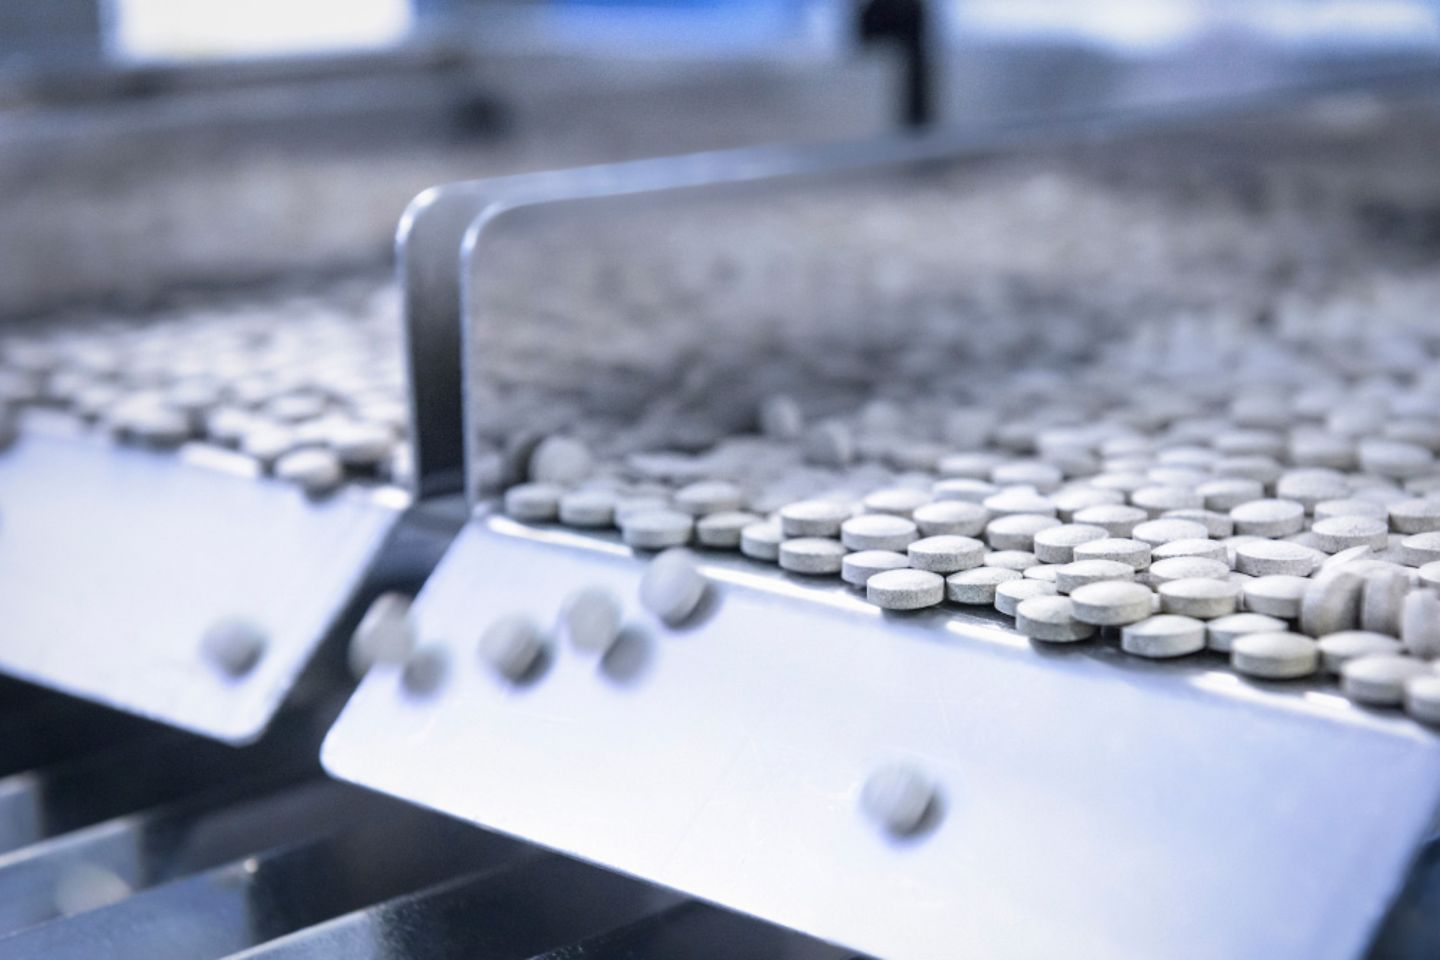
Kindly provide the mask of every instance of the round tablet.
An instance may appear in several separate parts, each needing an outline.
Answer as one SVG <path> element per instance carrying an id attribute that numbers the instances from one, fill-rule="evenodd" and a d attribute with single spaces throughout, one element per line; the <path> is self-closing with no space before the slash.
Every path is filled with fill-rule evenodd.
<path id="1" fill-rule="evenodd" d="M 1014 550 L 1033 551 L 1034 535 L 1042 530 L 1061 525 L 1057 518 L 1033 514 L 1010 514 L 996 517 L 987 524 L 985 532 L 986 539 L 991 547 L 996 550 Z"/>
<path id="2" fill-rule="evenodd" d="M 862 502 L 866 511 L 872 514 L 885 514 L 906 518 L 910 518 L 918 507 L 930 503 L 933 498 L 930 492 L 911 488 L 897 487 L 873 492 L 865 497 Z"/>
<path id="3" fill-rule="evenodd" d="M 612 592 L 603 587 L 589 587 L 571 595 L 562 606 L 560 617 L 562 630 L 572 646 L 587 654 L 604 655 L 614 644 L 619 634 L 622 616 L 621 603 Z"/>
<path id="4" fill-rule="evenodd" d="M 481 659 L 505 680 L 514 683 L 524 680 L 539 661 L 545 649 L 544 639 L 537 624 L 527 616 L 517 614 L 502 617 L 490 624 L 481 635 L 479 649 Z"/>
<path id="5" fill-rule="evenodd" d="M 1433 590 L 1440 590 L 1440 561 L 1433 561 L 1420 567 L 1417 572 L 1418 585 Z"/>
<path id="6" fill-rule="evenodd" d="M 1151 518 L 1157 518 L 1168 510 L 1199 508 L 1203 507 L 1203 497 L 1191 488 L 1178 486 L 1149 486 L 1137 490 L 1130 494 L 1130 501 L 1133 506 L 1146 510 Z"/>
<path id="7" fill-rule="evenodd" d="M 1150 617 L 1153 612 L 1153 591 L 1141 584 L 1116 580 L 1108 580 L 1078 586 L 1070 594 L 1075 617 L 1083 622 L 1104 626 L 1131 624 Z"/>
<path id="8" fill-rule="evenodd" d="M 1022 578 L 1004 581 L 996 586 L 994 606 L 1000 612 L 1013 617 L 1019 605 L 1023 600 L 1038 596 L 1056 596 L 1057 592 L 1055 584 L 1045 581 Z"/>
<path id="9" fill-rule="evenodd" d="M 837 422 L 821 422 L 806 431 L 803 443 L 804 458 L 807 463 L 824 466 L 837 467 L 845 467 L 851 464 L 856 454 L 856 445 L 853 433 L 845 424 Z"/>
<path id="10" fill-rule="evenodd" d="M 1012 550 L 1001 550 L 986 553 L 983 561 L 986 566 L 996 567 L 1018 571 L 1022 571 L 1038 564 L 1039 560 L 1034 554 L 1028 551 Z"/>
<path id="11" fill-rule="evenodd" d="M 1269 575 L 1259 577 L 1245 584 L 1242 590 L 1246 610 L 1289 620 L 1299 618 L 1302 597 L 1310 584 L 1307 578 L 1290 575 Z"/>
<path id="12" fill-rule="evenodd" d="M 1075 547 L 1088 542 L 1107 539 L 1109 535 L 1105 528 L 1093 525 L 1072 523 L 1049 527 L 1035 533 L 1033 537 L 1033 551 L 1042 562 L 1064 564 L 1073 561 Z"/>
<path id="13" fill-rule="evenodd" d="M 593 468 L 593 458 L 587 446 L 579 440 L 562 436 L 549 436 L 539 442 L 529 457 L 528 477 L 534 482 L 555 484 L 563 486 L 577 484 L 588 476 Z"/>
<path id="14" fill-rule="evenodd" d="M 740 511 L 743 501 L 743 493 L 737 485 L 728 481 L 718 480 L 696 481 L 682 487 L 673 494 L 673 501 L 676 509 L 695 517 L 701 517 L 716 513 Z"/>
<path id="15" fill-rule="evenodd" d="M 1419 567 L 1432 562 L 1440 561 L 1440 530 L 1410 535 L 1404 538 L 1400 544 L 1404 562 L 1410 566 Z"/>
<path id="16" fill-rule="evenodd" d="M 1310 468 L 1289 471 L 1280 477 L 1275 485 L 1277 498 L 1300 503 L 1308 512 L 1312 512 L 1319 502 L 1344 497 L 1350 492 L 1350 487 L 1343 474 L 1325 469 Z"/>
<path id="17" fill-rule="evenodd" d="M 1183 556 L 1153 561 L 1148 571 L 1156 584 L 1182 579 L 1205 578 L 1220 580 L 1228 580 L 1231 570 L 1226 562 L 1203 557 Z"/>
<path id="18" fill-rule="evenodd" d="M 1386 520 L 1388 512 L 1383 505 L 1367 500 L 1356 498 L 1344 498 L 1322 501 L 1316 504 L 1313 510 L 1313 516 L 1316 521 L 1344 516 L 1363 516 Z"/>
<path id="19" fill-rule="evenodd" d="M 355 467 L 374 466 L 383 462 L 389 457 L 395 445 L 395 435 L 389 427 L 376 423 L 356 421 L 347 421 L 335 425 L 328 433 L 328 443 L 344 464 Z"/>
<path id="20" fill-rule="evenodd" d="M 1273 484 L 1283 472 L 1283 467 L 1274 457 L 1258 455 L 1256 456 L 1231 456 L 1223 457 L 1214 464 L 1214 471 L 1218 477 L 1241 477 L 1255 480 L 1263 484 Z"/>
<path id="21" fill-rule="evenodd" d="M 1415 677 L 1435 675 L 1432 667 L 1424 661 L 1412 657 L 1389 654 L 1372 654 L 1347 661 L 1341 668 L 1341 689 L 1347 697 L 1358 703 L 1381 706 L 1395 706 L 1402 704 L 1406 681 Z"/>
<path id="22" fill-rule="evenodd" d="M 614 525 L 616 497 L 611 491 L 594 489 L 568 492 L 560 497 L 558 509 L 558 516 L 561 523 L 570 526 L 584 528 L 602 528 Z"/>
<path id="23" fill-rule="evenodd" d="M 1295 501 L 1279 499 L 1259 499 L 1238 505 L 1230 510 L 1230 515 L 1235 524 L 1236 534 L 1269 537 L 1280 537 L 1299 532 L 1304 529 L 1305 510 L 1303 505 Z"/>
<path id="24" fill-rule="evenodd" d="M 911 565 L 915 569 L 947 574 L 981 565 L 985 554 L 985 547 L 980 541 L 967 537 L 942 535 L 916 540 L 908 545 L 907 552 Z"/>
<path id="25" fill-rule="evenodd" d="M 1397 533 L 1411 534 L 1440 531 L 1440 500 L 1422 499 L 1400 500 L 1388 506 L 1388 517 L 1390 525 Z"/>
<path id="26" fill-rule="evenodd" d="M 1322 573 L 1348 565 L 1358 572 L 1363 572 L 1363 568 L 1357 562 L 1372 558 L 1375 552 L 1370 546 L 1361 545 L 1344 549 L 1333 554 L 1322 561 L 1318 572 Z"/>
<path id="27" fill-rule="evenodd" d="M 1354 571 L 1342 568 L 1328 572 L 1311 580 L 1302 598 L 1299 623 L 1300 631 L 1315 638 L 1359 627 L 1361 599 L 1364 587 L 1364 578 Z"/>
<path id="28" fill-rule="evenodd" d="M 262 657 L 268 644 L 268 637 L 263 629 L 251 621 L 240 618 L 226 618 L 214 624 L 201 637 L 201 650 L 205 657 L 225 674 L 238 678 L 253 670 Z"/>
<path id="29" fill-rule="evenodd" d="M 758 415 L 760 430 L 765 436 L 779 440 L 793 440 L 800 436 L 804 428 L 804 414 L 796 402 L 788 396 L 777 395 L 765 398 L 760 406 Z"/>
<path id="30" fill-rule="evenodd" d="M 976 478 L 953 478 L 939 481 L 932 485 L 931 492 L 937 501 L 954 500 L 982 504 L 985 499 L 999 492 L 999 488 L 985 480 Z M 945 474 L 945 461 L 942 460 L 940 473 Z"/>
<path id="31" fill-rule="evenodd" d="M 1034 460 L 1021 460 L 996 465 L 991 471 L 990 480 L 1000 486 L 1028 485 L 1045 494 L 1057 488 L 1063 480 L 1063 472 L 1054 465 Z"/>
<path id="32" fill-rule="evenodd" d="M 1363 630 L 1351 630 L 1334 633 L 1321 637 L 1318 642 L 1323 668 L 1332 673 L 1339 673 L 1344 663 L 1360 657 L 1380 654 L 1396 656 L 1403 652 L 1400 642 L 1392 637 Z"/>
<path id="33" fill-rule="evenodd" d="M 504 509 L 507 515 L 518 520 L 530 522 L 540 522 L 554 520 L 558 514 L 559 502 L 563 492 L 560 487 L 551 484 L 535 483 L 514 485 L 505 491 L 503 499 Z"/>
<path id="34" fill-rule="evenodd" d="M 996 587 L 1005 581 L 1020 579 L 1022 574 L 1013 570 L 981 566 L 955 573 L 946 578 L 946 597 L 952 602 L 963 604 L 988 606 L 994 604 Z"/>
<path id="35" fill-rule="evenodd" d="M 1400 635 L 1404 600 L 1411 590 L 1410 578 L 1399 570 L 1377 569 L 1364 574 L 1365 580 L 1361 598 L 1360 625 L 1364 630 L 1396 637 Z"/>
<path id="36" fill-rule="evenodd" d="M 706 592 L 706 580 L 690 553 L 682 549 L 669 549 L 655 556 L 646 567 L 639 586 L 639 594 L 642 605 L 662 621 L 673 626 L 684 622 L 698 607 Z"/>
<path id="37" fill-rule="evenodd" d="M 1287 626 L 1286 622 L 1278 618 L 1256 613 L 1235 613 L 1208 621 L 1206 625 L 1206 639 L 1208 648 L 1215 651 L 1229 653 L 1236 638 L 1246 634 L 1284 632 Z"/>
<path id="38" fill-rule="evenodd" d="M 1140 508 L 1121 504 L 1090 506 L 1076 512 L 1072 518 L 1073 522 L 1102 527 L 1114 538 L 1129 538 L 1135 526 L 1149 518 L 1148 512 Z"/>
<path id="39" fill-rule="evenodd" d="M 275 476 L 282 480 L 297 484 L 308 494 L 317 495 L 332 491 L 344 482 L 344 467 L 338 456 L 328 449 L 315 447 L 295 450 L 285 454 L 278 459 L 274 467 Z"/>
<path id="40" fill-rule="evenodd" d="M 1430 450 L 1418 445 L 1383 439 L 1367 439 L 1360 442 L 1358 449 L 1358 459 L 1364 471 L 1381 476 L 1398 479 L 1406 479 L 1426 475 L 1434 470 L 1436 460 Z"/>
<path id="41" fill-rule="evenodd" d="M 1264 492 L 1263 484 L 1254 480 L 1237 477 L 1209 481 L 1194 488 L 1202 496 L 1204 508 L 1214 511 L 1228 511 L 1242 504 L 1263 498 Z"/>
<path id="42" fill-rule="evenodd" d="M 896 569 L 875 574 L 866 581 L 867 599 L 886 610 L 914 610 L 937 605 L 943 601 L 945 593 L 945 580 L 940 574 L 924 570 Z"/>
<path id="43" fill-rule="evenodd" d="M 967 452 L 944 455 L 937 463 L 937 470 L 942 476 L 971 479 L 982 479 L 989 476 L 994 467 L 1005 460 L 1000 453 L 971 450 Z M 965 447 L 980 446 L 989 435 L 993 425 L 987 423 L 976 429 L 973 422 L 961 429 L 960 433 L 964 439 L 960 441 Z M 987 410 L 984 415 L 988 419 L 995 415 Z M 947 437 L 951 433 L 947 425 Z"/>
<path id="44" fill-rule="evenodd" d="M 898 552 L 878 550 L 866 550 L 847 554 L 842 561 L 841 576 L 844 581 L 855 586 L 865 586 L 872 575 L 889 570 L 904 569 L 909 568 L 909 562 L 906 556 Z"/>
<path id="45" fill-rule="evenodd" d="M 719 549 L 734 549 L 740 546 L 743 531 L 748 527 L 761 521 L 759 517 L 752 513 L 741 511 L 724 511 L 709 514 L 695 522 L 695 538 L 698 543 L 707 547 Z"/>
<path id="46" fill-rule="evenodd" d="M 1428 590 L 1414 590 L 1406 596 L 1402 610 L 1400 639 L 1406 650 L 1415 656 L 1430 659 L 1440 657 L 1440 597 Z"/>
<path id="47" fill-rule="evenodd" d="M 1053 503 L 1047 498 L 1037 493 L 1019 488 L 1003 490 L 984 499 L 981 504 L 995 517 L 1018 515 L 1046 516 L 1055 519 L 1056 509 Z"/>
<path id="48" fill-rule="evenodd" d="M 1151 555 L 1152 562 L 1181 557 L 1196 557 L 1221 561 L 1229 571 L 1228 555 L 1224 545 L 1217 541 L 1206 538 L 1188 538 L 1168 542 L 1154 548 Z"/>
<path id="49" fill-rule="evenodd" d="M 1148 466 L 1150 461 L 1143 458 L 1132 458 L 1124 460 L 1107 462 L 1105 470 L 1088 478 L 1088 483 L 1096 488 L 1117 491 L 1127 494 L 1152 484 L 1149 478 L 1140 468 Z"/>
<path id="50" fill-rule="evenodd" d="M 867 778 L 860 792 L 860 806 L 866 816 L 890 834 L 903 837 L 912 835 L 924 826 L 935 804 L 938 791 L 932 781 L 914 766 L 904 763 L 896 763 L 880 768 Z"/>
<path id="51" fill-rule="evenodd" d="M 1058 576 L 1058 571 L 1061 565 L 1055 564 L 1038 564 L 1026 568 L 1022 575 L 1027 578 L 1040 580 L 1052 583 L 1056 583 Z"/>
<path id="52" fill-rule="evenodd" d="M 1103 539 L 1089 541 L 1076 547 L 1074 551 L 1074 561 L 1095 560 L 1103 560 L 1120 562 L 1128 565 L 1134 570 L 1142 570 L 1148 568 L 1152 560 L 1152 552 L 1150 546 L 1144 542 L 1128 538 L 1107 537 Z"/>
<path id="53" fill-rule="evenodd" d="M 265 405 L 265 413 L 281 422 L 294 424 L 313 419 L 324 413 L 326 402 L 323 397 L 303 392 L 294 392 L 276 396 Z"/>
<path id="54" fill-rule="evenodd" d="M 1019 602 L 1015 616 L 1015 627 L 1018 632 L 1034 640 L 1050 642 L 1073 642 L 1085 639 L 1094 634 L 1094 627 L 1075 618 L 1071 599 L 1059 596 L 1036 596 Z"/>
<path id="55" fill-rule="evenodd" d="M 405 660 L 400 677 L 400 683 L 405 691 L 414 696 L 424 696 L 435 692 L 443 681 L 448 670 L 448 655 L 445 649 L 438 645 L 428 645 L 414 648 Z"/>
<path id="56" fill-rule="evenodd" d="M 780 523 L 773 520 L 765 520 L 742 527 L 740 545 L 741 553 L 750 558 L 773 562 L 778 561 L 780 544 L 785 540 Z"/>
<path id="57" fill-rule="evenodd" d="M 347 660 L 353 676 L 360 678 L 376 663 L 402 664 L 414 646 L 416 638 L 410 616 L 411 598 L 398 592 L 386 592 L 372 601 L 350 639 L 347 649 Z"/>
<path id="58" fill-rule="evenodd" d="M 1403 693 L 1403 704 L 1406 711 L 1412 718 L 1428 724 L 1440 725 L 1440 675 L 1417 675 L 1407 679 L 1404 684 Z"/>
<path id="59" fill-rule="evenodd" d="M 186 441 L 191 435 L 190 419 L 184 414 L 143 396 L 139 396 L 130 401 L 122 401 L 115 413 L 113 425 L 120 438 L 158 447 L 175 447 Z"/>
<path id="60" fill-rule="evenodd" d="M 1129 536 L 1135 539 L 1144 542 L 1154 548 L 1176 540 L 1189 539 L 1205 539 L 1209 534 L 1204 525 L 1195 521 L 1176 519 L 1155 519 L 1136 524 Z"/>
<path id="61" fill-rule="evenodd" d="M 1281 631 L 1249 633 L 1233 639 L 1230 654 L 1232 668 L 1245 675 L 1266 679 L 1295 679 L 1313 674 L 1318 669 L 1319 657 L 1317 643 L 1308 637 L 1294 633 Z"/>
<path id="62" fill-rule="evenodd" d="M 990 517 L 989 512 L 981 505 L 960 500 L 941 500 L 916 507 L 912 518 L 921 536 L 950 535 L 979 537 Z"/>
<path id="63" fill-rule="evenodd" d="M 1087 584 L 1108 581 L 1133 581 L 1135 577 L 1134 569 L 1121 561 L 1095 559 L 1097 560 L 1077 560 L 1056 569 L 1054 582 L 1060 594 L 1071 594 L 1076 589 Z"/>
<path id="64" fill-rule="evenodd" d="M 1080 511 L 1094 506 L 1124 504 L 1125 496 L 1121 491 L 1105 490 L 1086 486 L 1072 488 L 1051 494 L 1050 498 L 1056 507 L 1059 518 L 1066 522 L 1076 522 L 1075 515 Z"/>
<path id="65" fill-rule="evenodd" d="M 1235 547 L 1236 569 L 1240 572 L 1259 577 L 1274 575 L 1308 576 L 1318 564 L 1319 553 L 1307 547 L 1285 541 L 1269 540 L 1256 540 L 1243 543 Z"/>
<path id="66" fill-rule="evenodd" d="M 1316 546 L 1324 552 L 1333 554 L 1353 547 L 1366 546 L 1377 550 L 1386 549 L 1388 538 L 1388 527 L 1386 522 L 1378 518 L 1352 515 L 1316 520 L 1311 529 L 1316 541 Z"/>
<path id="67" fill-rule="evenodd" d="M 658 550 L 684 545 L 690 540 L 695 522 L 689 515 L 672 510 L 653 510 L 630 514 L 619 521 L 623 541 L 629 546 L 640 549 Z"/>
<path id="68" fill-rule="evenodd" d="M 1160 599 L 1162 612 L 1192 617 L 1203 620 L 1207 620 L 1235 613 L 1241 591 L 1239 586 L 1228 581 L 1210 578 L 1183 578 L 1160 584 L 1157 589 Z"/>
<path id="69" fill-rule="evenodd" d="M 1185 519 L 1202 524 L 1206 528 L 1209 538 L 1221 538 L 1230 536 L 1234 534 L 1234 523 L 1227 513 L 1220 513 L 1213 511 L 1201 509 L 1190 509 L 1168 511 L 1160 516 L 1164 519 Z"/>
<path id="70" fill-rule="evenodd" d="M 840 573 L 843 559 L 848 551 L 840 541 L 815 537 L 801 537 L 786 540 L 780 544 L 778 559 L 780 568 L 790 572 L 809 575 L 832 575 Z"/>
<path id="71" fill-rule="evenodd" d="M 842 523 L 851 517 L 854 511 L 850 504 L 832 500 L 807 500 L 787 505 L 780 510 L 780 525 L 785 536 L 826 537 L 839 537 Z"/>
<path id="72" fill-rule="evenodd" d="M 669 509 L 669 497 L 652 494 L 635 495 L 617 496 L 614 508 L 614 524 L 619 527 L 630 517 L 637 514 Z"/>
<path id="73" fill-rule="evenodd" d="M 1123 627 L 1121 631 L 1121 647 L 1127 653 L 1148 658 L 1171 658 L 1184 656 L 1203 650 L 1206 644 L 1204 622 L 1189 617 L 1166 614 L 1160 614 Z"/>
<path id="74" fill-rule="evenodd" d="M 852 517 L 841 523 L 840 540 L 850 550 L 879 550 L 902 551 L 919 536 L 916 524 L 903 516 L 881 513 L 875 513 Z"/>

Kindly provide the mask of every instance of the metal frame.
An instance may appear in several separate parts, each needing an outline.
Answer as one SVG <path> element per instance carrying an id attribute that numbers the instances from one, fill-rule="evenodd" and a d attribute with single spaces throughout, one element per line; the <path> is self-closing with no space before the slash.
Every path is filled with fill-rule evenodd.
<path id="1" fill-rule="evenodd" d="M 399 488 L 350 488 L 317 502 L 283 481 L 236 474 L 174 454 L 116 446 L 103 438 L 52 429 L 36 416 L 0 459 L 0 600 L 8 614 L 0 644 L 0 669 L 10 675 L 232 744 L 246 744 L 258 738 L 314 662 L 314 654 L 343 621 L 398 525 L 408 499 Z M 201 640 L 209 626 L 230 616 L 253 621 L 267 633 L 268 643 L 256 667 L 234 678 L 206 659 Z"/>
<path id="2" fill-rule="evenodd" d="M 414 604 L 419 636 L 448 655 L 449 674 L 437 693 L 408 692 L 398 669 L 380 667 L 366 678 L 327 739 L 322 760 L 331 774 L 893 960 L 952 955 L 1352 959 L 1368 950 L 1433 829 L 1440 798 L 1440 741 L 1406 719 L 1357 709 L 1324 684 L 1253 684 L 1203 658 L 1180 664 L 1135 663 L 1106 642 L 1078 651 L 1045 651 L 990 619 L 950 611 L 884 616 L 842 587 L 822 586 L 715 554 L 703 555 L 713 601 L 697 626 L 671 634 L 634 604 L 641 567 L 615 539 L 523 526 L 492 515 L 466 471 L 471 442 L 466 365 L 476 335 L 468 321 L 485 282 L 472 268 L 486 237 L 527 214 L 562 216 L 588 201 L 925 163 L 1200 122 L 1243 111 L 1230 103 L 810 150 L 750 150 L 442 187 L 421 196 L 408 212 L 400 240 L 415 418 L 417 494 L 426 498 L 463 491 L 476 511 Z M 548 624 L 569 592 L 601 584 L 625 599 L 638 638 L 619 664 L 557 655 L 534 684 L 511 688 L 475 666 L 474 641 L 489 618 L 515 610 Z M 856 812 L 857 789 L 877 763 L 914 757 L 941 783 L 943 815 L 924 837 L 898 843 L 877 835 Z M 1242 106 L 1268 110 L 1281 98 L 1272 94 Z"/>

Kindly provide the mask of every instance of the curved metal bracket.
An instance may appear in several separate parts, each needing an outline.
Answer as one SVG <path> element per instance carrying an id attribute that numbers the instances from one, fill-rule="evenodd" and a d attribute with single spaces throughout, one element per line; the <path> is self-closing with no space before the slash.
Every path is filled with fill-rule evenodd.
<path id="1" fill-rule="evenodd" d="M 414 199 L 402 217 L 397 236 L 397 272 L 403 293 L 410 400 L 415 499 L 429 499 L 468 490 L 467 452 L 472 442 L 466 398 L 469 310 L 474 304 L 471 267 L 480 235 L 504 211 L 534 204 L 774 178 L 797 174 L 832 173 L 890 164 L 969 159 L 1142 132 L 1177 130 L 1222 118 L 1264 113 L 1307 97 L 1359 87 L 1409 89 L 1434 85 L 1434 70 L 1414 68 L 1329 81 L 1300 83 L 1218 100 L 1167 104 L 1108 113 L 1012 121 L 924 135 L 818 147 L 758 147 L 451 183 L 428 189 Z"/>

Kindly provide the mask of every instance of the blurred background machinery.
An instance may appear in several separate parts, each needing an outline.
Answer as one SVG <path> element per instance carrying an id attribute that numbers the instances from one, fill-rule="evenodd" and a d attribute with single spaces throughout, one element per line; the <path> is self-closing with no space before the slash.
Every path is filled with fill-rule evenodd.
<path id="1" fill-rule="evenodd" d="M 363 5 L 255 4 L 223 14 L 159 0 L 66 0 L 62 3 L 8 5 L 0 31 L 0 181 L 9 209 L 0 233 L 0 309 L 5 315 L 97 296 L 144 299 L 173 285 L 257 281 L 303 270 L 382 269 L 396 218 L 407 200 L 428 185 L 457 179 L 770 142 L 852 139 L 924 119 L 960 126 L 1002 119 L 1211 98 L 1322 79 L 1368 77 L 1426 62 L 1437 47 L 1434 8 L 1419 2 L 1158 3 L 844 3 L 784 0 L 663 4 L 369 1 Z"/>

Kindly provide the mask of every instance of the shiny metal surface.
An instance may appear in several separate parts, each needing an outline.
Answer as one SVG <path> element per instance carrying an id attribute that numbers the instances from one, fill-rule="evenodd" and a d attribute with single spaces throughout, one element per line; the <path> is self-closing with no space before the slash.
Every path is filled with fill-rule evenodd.
<path id="1" fill-rule="evenodd" d="M 1350 958 L 1363 954 L 1429 831 L 1440 799 L 1440 739 L 1405 719 L 1356 709 L 1325 687 L 1251 684 L 1207 663 L 1134 663 L 1106 644 L 1079 651 L 1043 649 L 993 622 L 961 613 L 883 614 L 847 592 L 706 555 L 715 598 L 701 622 L 675 633 L 644 617 L 635 598 L 643 564 L 614 542 L 488 518 L 467 527 L 419 596 L 415 609 L 422 638 L 446 646 L 452 667 L 446 685 L 432 698 L 408 696 L 394 670 L 370 673 L 326 740 L 322 759 L 334 775 L 892 960 L 941 956 L 1201 958 Z M 501 613 L 524 612 L 548 624 L 569 592 L 596 584 L 614 590 L 643 629 L 626 655 L 599 665 L 561 651 L 537 683 L 506 687 L 480 667 L 474 646 L 482 628 Z M 874 766 L 899 757 L 916 761 L 941 784 L 944 812 L 933 830 L 909 843 L 887 842 L 856 810 L 858 789 Z"/>
<path id="2" fill-rule="evenodd" d="M 93 437 L 67 435 L 29 428 L 12 448 L 0 454 L 0 605 L 8 612 L 4 643 L 0 643 L 0 671 L 227 742 L 248 743 L 260 735 L 344 610 L 399 516 L 405 502 L 349 488 L 328 499 L 312 500 L 285 483 L 223 473 L 168 454 L 116 446 Z M 244 617 L 264 628 L 269 645 L 255 669 L 237 679 L 227 676 L 201 654 L 201 637 L 212 624 L 225 617 Z"/>
<path id="3" fill-rule="evenodd" d="M 497 866 L 523 853 L 524 848 L 503 838 L 392 806 L 386 818 L 279 846 L 130 896 L 118 902 L 65 920 L 40 925 L 0 941 L 0 958 L 104 956 L 145 960 L 219 958 L 452 874 L 458 870 Z"/>
<path id="4" fill-rule="evenodd" d="M 526 958 L 561 944 L 564 954 L 576 949 L 572 942 L 594 937 L 653 915 L 682 901 L 679 895 L 562 857 L 542 856 L 521 859 L 518 863 L 484 871 L 329 921 L 237 955 L 248 960 L 313 960 L 317 958 L 396 958 L 418 956 L 484 957 L 499 960 Z"/>
<path id="5" fill-rule="evenodd" d="M 298 776 L 293 770 L 288 776 L 265 775 L 215 787 L 175 801 L 81 827 L 0 856 L 0 936 L 57 918 L 59 913 L 53 892 L 72 870 L 101 867 L 122 879 L 132 890 L 143 889 L 265 849 L 381 813 L 380 802 L 326 781 L 293 782 Z"/>
<path id="6" fill-rule="evenodd" d="M 260 744 L 239 750 L 127 718 L 79 701 L 0 678 L 0 720 L 24 713 L 52 723 L 83 716 L 116 721 L 119 739 L 75 737 L 49 767 L 18 773 L 31 783 L 40 839 L 0 856 L 0 957 L 92 960 L 96 957 L 233 957 L 322 959 L 626 957 L 631 960 L 723 956 L 730 960 L 836 960 L 850 956 L 801 936 L 685 899 L 682 895 L 568 859 L 319 776 L 313 763 L 327 711 L 286 712 Z"/>

